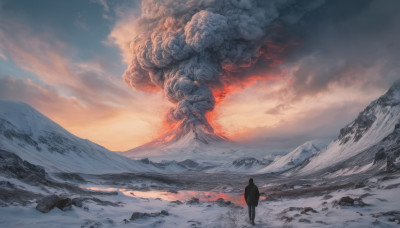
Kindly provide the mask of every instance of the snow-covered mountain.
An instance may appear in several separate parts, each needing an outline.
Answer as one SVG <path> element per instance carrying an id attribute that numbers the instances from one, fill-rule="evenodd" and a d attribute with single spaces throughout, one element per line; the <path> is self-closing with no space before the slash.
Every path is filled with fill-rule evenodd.
<path id="1" fill-rule="evenodd" d="M 149 167 L 141 162 L 132 160 L 111 151 L 88 140 L 82 139 L 73 135 L 51 120 L 30 106 L 24 103 L 15 101 L 0 101 L 0 149 L 11 152 L 31 163 L 42 166 L 49 172 L 70 172 L 93 173 L 110 173 L 132 171 L 146 171 Z"/>
<path id="2" fill-rule="evenodd" d="M 327 148 L 311 159 L 308 164 L 301 169 L 299 173 L 311 173 L 323 169 L 330 168 L 334 171 L 340 170 L 333 167 L 340 165 L 341 169 L 351 170 L 352 173 L 372 167 L 375 154 L 380 151 L 390 156 L 395 152 L 400 150 L 400 81 L 396 81 L 386 93 L 366 107 L 358 116 L 355 120 L 342 129 L 337 139 L 329 144 Z"/>
<path id="3" fill-rule="evenodd" d="M 300 165 L 304 162 L 309 158 L 319 152 L 320 150 L 323 146 L 321 143 L 317 143 L 310 141 L 309 141 L 294 149 L 294 150 L 283 156 L 276 156 L 272 163 L 267 166 L 264 168 L 257 171 L 257 173 L 266 173 L 279 172 L 283 172 Z"/>
<path id="4" fill-rule="evenodd" d="M 226 138 L 205 132 L 200 126 L 193 126 L 193 128 L 184 130 L 177 128 L 174 129 L 157 139 L 151 142 L 122 153 L 125 156 L 136 159 L 143 158 L 150 158 L 154 161 L 170 160 L 181 161 L 188 159 L 199 161 L 209 160 L 221 156 L 225 157 L 232 154 L 237 151 L 233 145 L 234 143 L 229 142 Z"/>

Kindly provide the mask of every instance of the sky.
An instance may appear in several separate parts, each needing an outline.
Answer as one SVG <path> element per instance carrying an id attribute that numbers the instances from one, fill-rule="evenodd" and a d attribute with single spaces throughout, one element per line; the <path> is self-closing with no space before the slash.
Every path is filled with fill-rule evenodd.
<path id="1" fill-rule="evenodd" d="M 316 1 L 312 6 L 289 2 L 281 7 L 272 23 L 279 26 L 279 41 L 271 44 L 259 44 L 265 48 L 253 63 L 243 67 L 235 73 L 238 80 L 223 87 L 224 93 L 223 99 L 219 99 L 214 107 L 209 120 L 215 131 L 235 141 L 263 147 L 267 150 L 284 152 L 307 141 L 316 139 L 331 140 L 337 137 L 340 129 L 350 122 L 372 101 L 384 93 L 394 81 L 400 79 L 400 65 L 398 61 L 400 54 L 400 14 L 400 1 L 392 0 L 354 0 Z M 160 89 L 143 90 L 130 86 L 122 78 L 136 54 L 130 42 L 144 31 L 138 24 L 143 23 L 142 1 L 114 0 L 80 0 L 64 1 L 42 0 L 0 0 L 0 99 L 25 101 L 75 135 L 88 139 L 114 151 L 124 151 L 139 146 L 156 138 L 163 131 L 165 119 L 174 104 L 170 102 L 170 97 Z M 172 2 L 167 0 L 160 3 L 168 5 Z M 248 1 L 242 0 L 243 6 Z M 270 34 L 266 29 L 263 34 Z"/>

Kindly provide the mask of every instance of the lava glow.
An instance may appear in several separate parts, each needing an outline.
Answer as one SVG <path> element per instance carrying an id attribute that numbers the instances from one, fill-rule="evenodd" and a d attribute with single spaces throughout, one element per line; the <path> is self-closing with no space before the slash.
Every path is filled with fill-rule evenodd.
<path id="1" fill-rule="evenodd" d="M 187 202 L 193 198 L 197 198 L 201 202 L 214 202 L 219 199 L 223 199 L 225 201 L 229 201 L 238 206 L 245 206 L 246 204 L 244 200 L 243 194 L 232 194 L 220 193 L 209 191 L 198 191 L 184 190 L 175 192 L 153 191 L 141 191 L 125 189 L 115 188 L 107 188 L 91 187 L 87 189 L 95 191 L 118 191 L 125 195 L 130 197 L 152 199 L 159 199 L 169 201 L 176 201 L 178 200 L 182 202 Z M 261 196 L 261 200 L 266 198 L 265 196 Z"/>

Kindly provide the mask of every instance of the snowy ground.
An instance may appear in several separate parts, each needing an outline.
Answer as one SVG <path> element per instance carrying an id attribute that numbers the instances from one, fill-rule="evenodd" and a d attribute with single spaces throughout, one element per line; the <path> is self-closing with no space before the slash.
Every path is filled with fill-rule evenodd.
<path id="1" fill-rule="evenodd" d="M 228 174 L 217 176 L 206 186 L 199 188 L 194 179 L 192 184 L 186 181 L 195 177 L 188 174 L 175 182 L 168 180 L 166 185 L 158 185 L 154 180 L 142 182 L 141 186 L 132 186 L 131 192 L 123 188 L 114 195 L 95 195 L 99 200 L 114 202 L 117 206 L 110 206 L 100 205 L 93 201 L 84 202 L 82 207 L 72 206 L 72 210 L 62 211 L 56 208 L 45 214 L 36 210 L 34 200 L 26 206 L 14 205 L 0 208 L 0 227 L 252 227 L 248 222 L 247 208 L 240 199 L 244 186 L 239 186 L 248 177 L 242 176 L 231 179 L 227 178 Z M 256 210 L 256 227 L 399 227 L 400 211 L 388 216 L 380 216 L 378 213 L 399 210 L 400 173 L 393 174 L 383 174 L 365 179 L 362 185 L 357 183 L 355 179 L 350 183 L 351 177 L 341 182 L 334 180 L 324 180 L 326 186 L 340 186 L 331 188 L 320 186 L 322 182 L 279 178 L 268 176 L 256 176 L 255 180 L 261 191 L 268 198 L 260 202 Z M 362 206 L 357 202 L 352 206 L 341 206 L 336 204 L 340 199 L 346 196 L 353 198 L 361 198 L 366 205 Z M 109 183 L 98 181 L 108 186 L 94 185 L 98 188 L 102 189 L 111 187 L 110 191 L 114 191 L 123 186 L 130 186 L 115 182 L 113 186 Z M 134 212 L 153 214 L 152 216 L 129 220 Z M 198 181 L 202 186 L 210 176 L 200 174 Z M 80 186 L 84 188 L 93 188 L 93 178 L 87 183 Z M 200 202 L 190 202 L 190 196 L 199 198 Z M 227 200 L 232 201 L 236 204 L 225 205 Z M 314 211 L 306 211 L 304 207 L 311 207 Z M 220 197 L 226 201 L 214 202 Z M 160 214 L 164 210 L 169 213 Z M 177 185 L 183 185 L 180 189 Z M 180 199 L 182 203 L 175 201 Z M 187 182 L 186 186 L 181 184 Z"/>

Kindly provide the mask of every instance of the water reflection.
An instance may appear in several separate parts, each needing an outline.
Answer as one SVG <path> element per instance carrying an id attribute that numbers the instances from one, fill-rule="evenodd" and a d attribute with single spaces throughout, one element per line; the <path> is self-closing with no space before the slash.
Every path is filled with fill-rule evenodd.
<path id="1" fill-rule="evenodd" d="M 199 201 L 206 202 L 211 202 L 215 201 L 220 198 L 224 199 L 226 201 L 230 201 L 236 205 L 242 206 L 246 205 L 244 199 L 243 194 L 238 194 L 234 195 L 214 192 L 210 191 L 203 191 L 181 190 L 176 192 L 154 191 L 138 191 L 126 189 L 116 188 L 110 188 L 90 187 L 89 190 L 100 191 L 119 191 L 127 196 L 141 198 L 146 198 L 157 199 L 157 198 L 168 201 L 174 201 L 178 200 L 182 202 L 190 201 L 193 197 L 199 199 Z"/>

